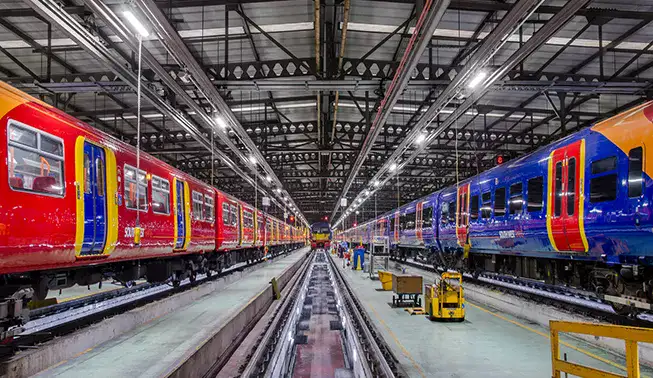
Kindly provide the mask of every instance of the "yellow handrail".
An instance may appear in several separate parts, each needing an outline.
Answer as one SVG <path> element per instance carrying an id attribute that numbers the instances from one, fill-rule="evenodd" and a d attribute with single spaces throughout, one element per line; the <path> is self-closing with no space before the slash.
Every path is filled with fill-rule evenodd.
<path id="1" fill-rule="evenodd" d="M 560 378 L 562 371 L 576 376 L 589 377 L 617 377 L 640 378 L 640 373 L 638 347 L 638 342 L 653 343 L 653 329 L 602 324 L 578 322 L 556 321 L 552 320 L 550 323 L 550 330 L 552 361 L 552 377 L 556 378 Z M 559 336 L 560 332 L 592 335 L 598 337 L 605 337 L 625 340 L 626 360 L 626 369 L 627 375 L 620 375 L 589 367 L 565 361 L 560 359 Z"/>

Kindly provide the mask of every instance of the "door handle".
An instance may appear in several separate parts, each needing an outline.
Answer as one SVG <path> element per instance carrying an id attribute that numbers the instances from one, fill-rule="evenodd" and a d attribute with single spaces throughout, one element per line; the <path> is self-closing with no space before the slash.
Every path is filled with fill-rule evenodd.
<path id="1" fill-rule="evenodd" d="M 81 192 L 80 183 L 77 181 L 74 182 L 75 187 L 76 197 L 77 199 L 81 199 Z"/>

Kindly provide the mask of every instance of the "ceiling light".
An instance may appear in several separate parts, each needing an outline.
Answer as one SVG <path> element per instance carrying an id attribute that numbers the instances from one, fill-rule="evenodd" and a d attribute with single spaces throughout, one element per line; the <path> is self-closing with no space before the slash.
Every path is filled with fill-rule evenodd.
<path id="1" fill-rule="evenodd" d="M 370 195 L 370 191 L 369 190 L 365 190 L 364 193 L 365 196 L 369 196 Z"/>
<path id="2" fill-rule="evenodd" d="M 417 137 L 415 141 L 415 143 L 419 145 L 423 143 L 424 142 L 426 138 L 426 134 L 422 132 Z"/>
<path id="3" fill-rule="evenodd" d="M 271 182 L 272 180 L 271 176 L 269 174 L 268 176 L 267 174 L 266 179 L 267 182 Z"/>
<path id="4" fill-rule="evenodd" d="M 375 180 L 374 182 L 374 186 L 376 187 L 380 186 L 380 182 L 379 180 Z"/>
<path id="5" fill-rule="evenodd" d="M 224 130 L 227 129 L 227 125 L 228 126 L 224 119 L 220 116 L 219 115 L 215 117 L 215 121 L 216 121 L 220 128 Z"/>
<path id="6" fill-rule="evenodd" d="M 480 70 L 477 74 L 468 84 L 469 89 L 470 88 L 474 88 L 484 80 L 487 76 L 488 75 L 486 71 Z"/>
<path id="7" fill-rule="evenodd" d="M 127 10 L 122 13 L 127 20 L 138 33 L 139 35 L 143 37 L 147 37 L 149 36 L 149 32 L 147 30 L 144 26 L 136 17 L 130 10 Z"/>
<path id="8" fill-rule="evenodd" d="M 390 167 L 389 168 L 390 171 L 393 172 L 397 169 L 397 165 L 396 163 L 392 163 Z"/>
<path id="9" fill-rule="evenodd" d="M 251 164 L 256 165 L 257 161 L 255 157 L 256 156 L 250 155 L 249 155 L 248 159 Z"/>

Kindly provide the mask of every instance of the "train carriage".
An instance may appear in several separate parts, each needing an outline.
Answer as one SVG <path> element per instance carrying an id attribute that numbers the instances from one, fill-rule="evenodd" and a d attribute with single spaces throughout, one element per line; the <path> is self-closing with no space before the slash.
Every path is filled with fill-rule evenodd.
<path id="1" fill-rule="evenodd" d="M 653 149 L 653 102 L 648 102 L 562 139 L 533 153 L 499 166 L 405 205 L 376 219 L 394 219 L 387 232 L 394 253 L 402 258 L 426 250 L 434 264 L 448 268 L 458 267 L 477 272 L 486 270 L 546 281 L 583 287 L 601 293 L 619 311 L 630 311 L 636 306 L 650 310 L 653 302 L 653 217 L 651 210 L 653 195 L 652 167 Z M 364 233 L 360 226 L 344 232 L 345 236 L 358 242 Z M 469 246 L 469 257 L 463 252 Z"/>

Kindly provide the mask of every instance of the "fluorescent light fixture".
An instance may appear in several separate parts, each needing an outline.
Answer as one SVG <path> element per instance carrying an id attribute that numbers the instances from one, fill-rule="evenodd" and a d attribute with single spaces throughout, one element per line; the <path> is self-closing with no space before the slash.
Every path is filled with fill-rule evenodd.
<path id="1" fill-rule="evenodd" d="M 416 144 L 420 145 L 425 141 L 426 137 L 426 133 L 422 132 L 417 137 L 415 141 Z"/>
<path id="2" fill-rule="evenodd" d="M 271 182 L 272 180 L 271 176 L 269 174 L 268 176 L 267 174 L 266 179 L 267 182 Z"/>
<path id="3" fill-rule="evenodd" d="M 149 36 L 149 32 L 147 30 L 144 26 L 136 17 L 130 10 L 123 11 L 123 15 L 136 31 L 141 36 L 145 38 Z"/>
<path id="4" fill-rule="evenodd" d="M 482 70 L 476 74 L 476 75 L 468 84 L 469 89 L 470 88 L 474 88 L 484 80 L 488 75 L 486 71 Z"/>
<path id="5" fill-rule="evenodd" d="M 357 209 L 356 214 L 357 215 L 361 214 L 360 213 Z"/>
<path id="6" fill-rule="evenodd" d="M 380 186 L 380 182 L 379 180 L 375 180 L 374 182 L 374 186 L 376 187 Z"/>
<path id="7" fill-rule="evenodd" d="M 389 168 L 390 171 L 392 172 L 396 171 L 397 167 L 397 164 L 396 163 L 392 163 L 390 167 Z"/>
<path id="8" fill-rule="evenodd" d="M 370 195 L 370 191 L 369 190 L 365 190 L 364 193 L 365 196 L 369 196 Z"/>
<path id="9" fill-rule="evenodd" d="M 215 120 L 220 128 L 224 130 L 227 129 L 228 126 L 224 119 L 220 116 L 218 114 L 215 118 Z"/>
<path id="10" fill-rule="evenodd" d="M 257 161 L 256 159 L 253 155 L 249 155 L 248 159 L 251 164 L 256 165 Z"/>

